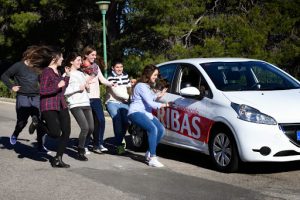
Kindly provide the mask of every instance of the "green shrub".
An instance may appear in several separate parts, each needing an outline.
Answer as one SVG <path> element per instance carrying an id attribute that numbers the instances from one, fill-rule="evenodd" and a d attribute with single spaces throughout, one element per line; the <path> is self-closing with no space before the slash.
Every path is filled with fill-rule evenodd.
<path id="1" fill-rule="evenodd" d="M 5 86 L 3 82 L 0 81 L 0 97 L 10 98 L 14 98 L 16 97 L 16 93 L 12 92 Z"/>

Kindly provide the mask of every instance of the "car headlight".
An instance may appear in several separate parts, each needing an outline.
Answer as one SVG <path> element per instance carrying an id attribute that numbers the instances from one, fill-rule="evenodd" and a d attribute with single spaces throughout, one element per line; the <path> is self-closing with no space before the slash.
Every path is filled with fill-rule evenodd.
<path id="1" fill-rule="evenodd" d="M 238 115 L 238 118 L 246 121 L 255 123 L 271 125 L 276 125 L 277 123 L 275 119 L 267 115 L 252 107 L 242 104 L 231 103 L 231 107 L 235 110 Z"/>

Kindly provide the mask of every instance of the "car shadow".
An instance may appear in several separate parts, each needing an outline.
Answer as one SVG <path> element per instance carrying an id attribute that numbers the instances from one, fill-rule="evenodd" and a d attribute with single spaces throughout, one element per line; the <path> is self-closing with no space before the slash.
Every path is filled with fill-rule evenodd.
<path id="1" fill-rule="evenodd" d="M 157 156 L 164 158 L 173 160 L 181 162 L 187 163 L 204 168 L 213 170 L 213 166 L 210 159 L 209 160 L 209 156 L 193 151 L 188 150 L 174 147 L 168 145 L 160 144 L 159 144 L 157 148 Z M 130 135 L 125 136 L 126 143 L 126 147 L 132 152 L 136 152 L 143 153 L 143 155 L 138 155 L 136 160 L 145 163 L 145 159 L 144 155 L 145 151 L 142 151 L 138 150 L 133 146 Z"/>
<path id="2" fill-rule="evenodd" d="M 209 156 L 203 154 L 199 152 L 183 149 L 178 148 L 166 145 L 160 144 L 157 149 L 158 155 L 159 156 L 170 159 L 191 164 L 207 169 L 217 171 L 213 164 Z M 295 161 L 291 162 L 255 162 L 251 163 L 247 162 L 240 162 L 239 170 L 234 173 L 247 174 L 266 174 L 279 173 L 291 171 L 295 171 L 300 170 L 300 161 Z"/>
<path id="3" fill-rule="evenodd" d="M 199 167 L 211 170 L 215 170 L 209 156 L 201 153 L 185 149 L 175 147 L 162 144 L 159 144 L 157 148 L 157 155 L 164 158 L 169 159 L 175 160 L 181 162 L 187 163 L 192 165 L 199 166 Z"/>
<path id="4" fill-rule="evenodd" d="M 279 173 L 292 171 L 296 171 L 300 170 L 300 161 L 291 161 L 289 162 L 255 162 L 251 163 L 247 162 L 241 164 L 241 168 L 239 172 L 239 173 L 250 174 L 266 174 Z"/>
<path id="5" fill-rule="evenodd" d="M 180 148 L 162 144 L 159 144 L 157 148 L 157 155 L 160 157 L 186 163 L 210 170 L 217 171 L 213 164 L 213 163 L 209 156 L 202 153 L 190 150 Z M 295 171 L 300 170 L 300 161 L 294 161 L 290 162 L 255 162 L 251 163 L 247 162 L 241 162 L 239 169 L 236 173 L 245 174 L 266 174 L 279 173 L 291 171 Z M 136 151 L 132 144 L 130 136 L 126 136 L 126 143 L 131 151 L 135 152 L 139 152 L 141 151 Z"/>

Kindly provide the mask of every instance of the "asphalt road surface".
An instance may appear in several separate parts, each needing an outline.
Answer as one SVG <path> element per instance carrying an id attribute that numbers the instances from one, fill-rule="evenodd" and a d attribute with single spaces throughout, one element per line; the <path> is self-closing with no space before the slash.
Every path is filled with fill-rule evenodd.
<path id="1" fill-rule="evenodd" d="M 106 121 L 105 142 L 110 151 L 103 155 L 92 154 L 88 155 L 89 161 L 85 162 L 76 160 L 75 141 L 79 133 L 77 124 L 72 117 L 72 131 L 71 138 L 64 156 L 64 161 L 72 166 L 68 169 L 55 169 L 50 166 L 49 160 L 55 153 L 49 155 L 37 154 L 35 135 L 29 135 L 27 126 L 20 135 L 17 143 L 13 148 L 9 143 L 9 138 L 14 128 L 16 119 L 14 103 L 0 102 L 0 200 L 13 200 L 17 199 L 28 200 L 81 200 L 97 200 L 108 199 L 112 200 L 141 199 L 173 199 L 220 199 L 225 200 L 230 199 L 273 199 L 287 199 L 300 200 L 300 162 L 278 163 L 246 163 L 238 173 L 226 174 L 215 171 L 208 157 L 196 152 L 160 145 L 157 151 L 161 161 L 166 166 L 162 168 L 150 168 L 143 161 L 144 152 L 135 152 L 129 148 L 126 156 L 118 156 L 113 153 L 112 140 L 113 135 L 111 119 L 107 116 Z M 56 141 L 48 138 L 46 146 L 51 150 L 55 150 Z M 130 144 L 129 136 L 127 135 L 127 143 Z"/>

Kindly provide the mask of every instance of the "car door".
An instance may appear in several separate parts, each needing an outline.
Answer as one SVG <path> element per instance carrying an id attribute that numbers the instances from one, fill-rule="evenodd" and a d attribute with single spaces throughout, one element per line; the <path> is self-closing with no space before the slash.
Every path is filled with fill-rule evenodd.
<path id="1" fill-rule="evenodd" d="M 205 80 L 201 74 L 198 68 L 191 64 L 181 63 L 177 63 L 176 70 L 173 74 L 171 81 L 171 86 L 166 95 L 160 100 L 162 101 L 175 102 L 172 106 L 168 108 L 159 109 L 157 112 L 157 116 L 166 128 L 166 135 L 163 139 L 163 142 L 178 146 L 194 149 L 202 151 L 207 150 L 207 140 L 208 130 L 210 126 L 210 121 L 205 117 L 207 110 L 207 101 L 212 98 L 212 94 Z M 194 87 L 201 91 L 201 95 L 190 96 L 182 95 L 180 90 L 187 87 Z M 163 77 L 165 75 L 161 73 Z"/>
<path id="2" fill-rule="evenodd" d="M 167 102 L 171 101 L 168 99 L 171 98 L 172 99 L 170 91 L 172 91 L 174 86 L 174 84 L 173 84 L 176 72 L 179 65 L 180 64 L 174 63 L 172 64 L 167 64 L 159 67 L 159 71 L 160 75 L 161 78 L 166 79 L 170 86 L 167 91 L 168 92 L 164 95 L 165 96 L 158 101 L 162 102 Z M 161 115 L 164 113 L 165 109 L 161 109 L 159 110 L 155 110 L 154 109 L 153 114 L 157 116 L 159 113 L 159 116 L 160 120 L 166 129 L 165 133 L 162 139 L 164 141 L 168 141 L 169 139 L 169 130 L 165 122 L 164 116 Z M 166 119 L 166 116 L 165 117 Z"/>

